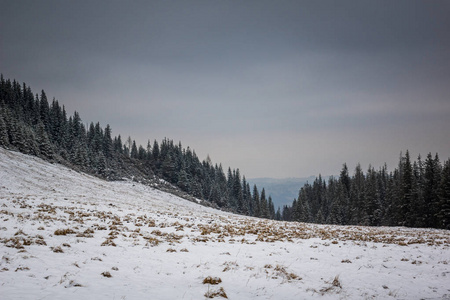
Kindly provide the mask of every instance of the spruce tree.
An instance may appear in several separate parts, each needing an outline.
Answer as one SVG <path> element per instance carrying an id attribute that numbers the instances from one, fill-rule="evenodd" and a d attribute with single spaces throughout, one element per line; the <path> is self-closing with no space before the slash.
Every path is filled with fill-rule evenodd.
<path id="1" fill-rule="evenodd" d="M 46 158 L 51 159 L 54 157 L 54 153 L 49 139 L 43 123 L 39 122 L 37 126 L 37 141 L 41 155 L 45 157 Z"/>
<path id="2" fill-rule="evenodd" d="M 43 89 L 41 92 L 41 93 L 39 105 L 40 119 L 44 126 L 45 130 L 45 131 L 49 131 L 50 125 L 49 106 L 49 105 L 46 94 L 45 93 Z"/>
<path id="3" fill-rule="evenodd" d="M 436 215 L 437 220 L 437 224 L 439 228 L 450 229 L 450 160 L 447 160 L 444 164 L 442 171 L 442 174 L 438 192 L 439 203 L 438 204 L 439 209 Z"/>
<path id="4" fill-rule="evenodd" d="M 268 203 L 269 219 L 275 219 L 275 211 L 273 201 L 270 195 L 269 194 Z"/>
<path id="5" fill-rule="evenodd" d="M 376 226 L 380 225 L 381 219 L 381 210 L 378 196 L 376 175 L 375 170 L 371 167 L 369 167 L 366 178 L 365 191 L 364 189 L 365 203 L 365 215 L 366 219 L 363 224 L 372 226 Z"/>
<path id="6" fill-rule="evenodd" d="M 238 168 L 235 172 L 234 177 L 233 192 L 233 196 L 235 204 L 235 208 L 234 208 L 238 213 L 242 213 L 243 211 L 243 197 L 240 174 L 239 170 Z"/>
<path id="7" fill-rule="evenodd" d="M 136 144 L 137 143 L 133 140 L 131 148 L 131 154 L 130 152 L 131 158 L 136 159 L 138 158 L 138 150 Z"/>
<path id="8" fill-rule="evenodd" d="M 354 173 L 353 178 L 351 182 L 349 206 L 350 206 L 350 224 L 356 225 L 361 224 L 365 216 L 364 211 L 365 210 L 364 203 L 365 177 L 362 170 L 360 164 L 357 164 Z"/>
<path id="9" fill-rule="evenodd" d="M 186 167 L 183 161 L 180 171 L 178 172 L 177 185 L 179 187 L 184 191 L 186 192 L 190 192 L 190 180 L 186 171 Z M 219 195 L 215 194 L 214 197 L 215 198 L 218 196 Z M 215 202 L 219 202 L 217 201 L 219 200 L 215 199 Z"/>
<path id="10" fill-rule="evenodd" d="M 259 193 L 258 189 L 256 185 L 254 185 L 253 188 L 252 200 L 253 212 L 253 216 L 257 217 L 261 217 L 260 204 Z"/>
<path id="11" fill-rule="evenodd" d="M 427 227 L 436 227 L 437 225 L 436 215 L 438 211 L 437 212 L 438 193 L 440 178 L 440 169 L 438 155 L 433 160 L 433 158 L 430 152 L 425 160 L 424 187 L 425 216 Z"/>
<path id="12" fill-rule="evenodd" d="M 260 201 L 260 217 L 263 218 L 268 218 L 270 217 L 269 212 L 268 205 L 265 192 L 265 191 L 264 187 L 261 192 Z"/>
<path id="13" fill-rule="evenodd" d="M 8 132 L 7 131 L 6 123 L 3 118 L 2 111 L 1 107 L 0 109 L 0 146 L 2 146 L 6 148 L 8 148 L 9 144 Z"/>
<path id="14" fill-rule="evenodd" d="M 412 194 L 413 176 L 413 172 L 409 154 L 409 151 L 407 150 L 404 159 L 403 157 L 402 170 L 403 171 L 402 178 L 402 197 L 400 211 L 401 216 L 403 224 L 407 226 L 411 226 L 412 218 L 411 214 Z"/>
<path id="15" fill-rule="evenodd" d="M 112 133 L 111 127 L 108 123 L 104 131 L 103 144 L 103 152 L 106 159 L 110 159 L 112 158 L 113 148 Z"/>

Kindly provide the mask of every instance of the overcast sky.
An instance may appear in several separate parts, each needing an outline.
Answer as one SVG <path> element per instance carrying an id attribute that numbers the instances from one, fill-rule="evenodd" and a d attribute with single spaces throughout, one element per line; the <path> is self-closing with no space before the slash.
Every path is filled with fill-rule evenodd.
<path id="1" fill-rule="evenodd" d="M 450 158 L 450 1 L 227 1 L 0 1 L 0 71 L 4 77 L 27 83 L 36 94 L 43 88 L 49 97 L 58 99 L 71 116 L 76 109 L 85 123 L 93 121 L 111 125 L 114 135 L 130 136 L 141 144 L 167 137 L 194 149 L 202 160 L 209 154 L 213 162 L 240 169 L 246 177 L 296 177 L 338 174 L 345 161 L 352 171 L 359 161 L 365 170 L 370 163 L 377 168 L 386 162 L 391 169 L 396 166 L 400 152 L 408 149 L 413 157 L 439 152 L 442 160 Z"/>

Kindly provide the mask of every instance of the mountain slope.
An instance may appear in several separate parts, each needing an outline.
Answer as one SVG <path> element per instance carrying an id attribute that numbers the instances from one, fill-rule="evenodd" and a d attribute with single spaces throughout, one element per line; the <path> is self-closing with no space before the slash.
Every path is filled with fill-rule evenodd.
<path id="1" fill-rule="evenodd" d="M 448 286 L 450 233 L 446 230 L 333 226 L 278 222 L 235 215 L 207 208 L 146 186 L 131 182 L 108 182 L 32 157 L 0 148 L 0 249 L 2 257 L 0 264 L 0 296 L 5 299 L 195 299 L 226 296 L 230 299 L 291 299 L 318 298 L 322 299 L 401 298 L 446 298 L 450 293 Z M 215 284 L 214 279 L 207 276 L 220 277 L 221 283 Z"/>

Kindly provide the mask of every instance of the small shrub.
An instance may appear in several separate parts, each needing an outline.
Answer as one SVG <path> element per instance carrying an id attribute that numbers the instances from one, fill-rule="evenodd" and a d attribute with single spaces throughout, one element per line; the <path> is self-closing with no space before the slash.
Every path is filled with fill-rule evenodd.
<path id="1" fill-rule="evenodd" d="M 98 257 L 93 257 L 95 258 L 91 258 L 91 260 L 96 261 L 102 261 L 102 259 Z"/>
<path id="2" fill-rule="evenodd" d="M 283 266 L 277 265 L 274 269 L 274 270 L 278 276 L 284 277 L 287 281 L 296 280 L 302 280 L 302 278 L 295 274 L 291 272 L 292 273 L 287 272 L 285 268 Z"/>
<path id="3" fill-rule="evenodd" d="M 332 286 L 340 288 L 342 288 L 341 284 L 339 280 L 339 276 L 335 276 L 334 280 L 333 278 Z"/>
<path id="4" fill-rule="evenodd" d="M 21 235 L 26 235 L 20 228 L 14 235 L 14 236 Z"/>
<path id="5" fill-rule="evenodd" d="M 54 235 L 64 235 L 77 233 L 75 231 L 69 228 L 65 229 L 57 229 L 54 233 Z"/>
<path id="6" fill-rule="evenodd" d="M 223 288 L 221 287 L 217 290 L 213 290 L 206 292 L 204 296 L 207 298 L 223 297 L 224 298 L 228 299 L 228 297 Z"/>
<path id="7" fill-rule="evenodd" d="M 51 247 L 52 251 L 55 253 L 64 253 L 63 249 L 59 246 L 55 247 Z"/>
<path id="8" fill-rule="evenodd" d="M 324 294 L 329 293 L 334 292 L 339 293 L 340 289 L 342 289 L 342 286 L 339 280 L 339 276 L 337 274 L 329 286 L 327 287 L 322 288 L 320 291 L 321 295 L 326 295 Z"/>
<path id="9" fill-rule="evenodd" d="M 100 245 L 103 246 L 111 246 L 115 247 L 118 246 L 114 243 L 113 239 L 107 239 Z"/>
<path id="10" fill-rule="evenodd" d="M 147 245 L 149 245 L 153 247 L 154 246 L 160 245 L 159 244 L 160 242 L 161 241 L 156 238 L 150 237 L 145 237 L 143 238 L 147 240 Z"/>
<path id="11" fill-rule="evenodd" d="M 106 271 L 104 272 L 103 272 L 100 274 L 104 276 L 105 277 L 110 278 L 113 276 L 109 273 L 111 272 Z"/>
<path id="12" fill-rule="evenodd" d="M 203 280 L 203 284 L 207 284 L 216 285 L 222 282 L 221 278 L 217 277 L 213 277 L 209 276 L 207 277 Z"/>
<path id="13" fill-rule="evenodd" d="M 65 287 L 83 287 L 83 285 L 74 281 L 75 280 L 71 280 L 70 279 L 69 284 L 68 286 Z"/>

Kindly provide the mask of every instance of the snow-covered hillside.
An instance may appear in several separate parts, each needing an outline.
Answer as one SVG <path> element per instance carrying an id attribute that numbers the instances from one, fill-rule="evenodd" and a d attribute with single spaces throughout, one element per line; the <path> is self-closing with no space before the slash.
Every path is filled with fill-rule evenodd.
<path id="1" fill-rule="evenodd" d="M 395 299 L 450 298 L 450 232 L 445 230 L 333 226 L 278 222 L 234 215 L 211 209 L 133 182 L 108 182 L 32 157 L 0 148 L 0 299 L 195 299 L 227 297 L 231 299 Z"/>

